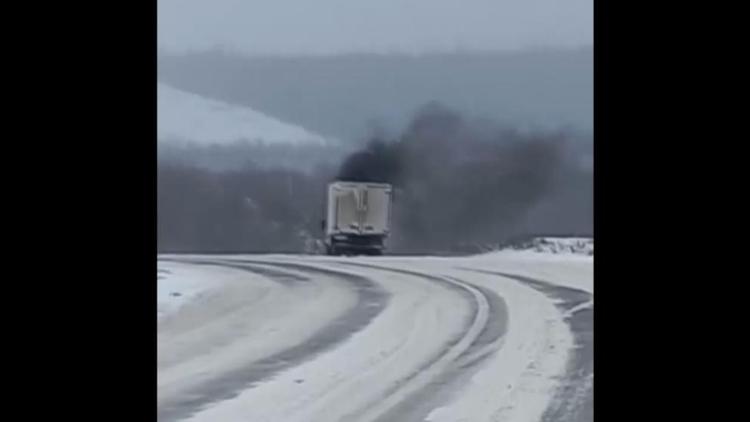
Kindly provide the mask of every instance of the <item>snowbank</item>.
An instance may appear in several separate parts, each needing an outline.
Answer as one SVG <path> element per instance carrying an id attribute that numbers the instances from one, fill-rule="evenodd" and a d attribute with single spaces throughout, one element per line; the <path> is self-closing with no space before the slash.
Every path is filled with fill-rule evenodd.
<path id="1" fill-rule="evenodd" d="M 565 238 L 539 237 L 511 245 L 505 248 L 505 250 L 527 251 L 550 254 L 570 254 L 590 256 L 594 255 L 594 238 Z"/>

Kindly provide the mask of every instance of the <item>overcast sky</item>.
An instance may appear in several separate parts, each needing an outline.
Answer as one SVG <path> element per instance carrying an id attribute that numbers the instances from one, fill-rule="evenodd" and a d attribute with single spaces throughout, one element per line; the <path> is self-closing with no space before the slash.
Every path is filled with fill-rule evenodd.
<path id="1" fill-rule="evenodd" d="M 412 53 L 463 49 L 470 50 L 510 50 L 522 48 L 586 46 L 593 44 L 593 0 L 158 0 L 158 44 L 160 49 L 170 52 L 211 49 L 217 47 L 252 54 L 323 54 L 347 52 L 407 52 Z"/>

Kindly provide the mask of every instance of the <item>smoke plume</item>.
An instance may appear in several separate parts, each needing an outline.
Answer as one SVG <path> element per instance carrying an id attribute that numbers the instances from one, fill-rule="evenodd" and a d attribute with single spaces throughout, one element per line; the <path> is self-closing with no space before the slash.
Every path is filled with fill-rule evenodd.
<path id="1" fill-rule="evenodd" d="M 514 233 L 528 212 L 559 185 L 557 178 L 564 165 L 565 136 L 549 133 L 524 135 L 499 128 L 490 131 L 468 122 L 460 115 L 438 104 L 432 103 L 419 110 L 410 124 L 398 139 L 390 140 L 375 137 L 365 148 L 350 155 L 340 165 L 338 180 L 392 183 L 397 188 L 394 205 L 394 248 L 403 251 L 451 251 L 463 246 L 498 243 Z"/>

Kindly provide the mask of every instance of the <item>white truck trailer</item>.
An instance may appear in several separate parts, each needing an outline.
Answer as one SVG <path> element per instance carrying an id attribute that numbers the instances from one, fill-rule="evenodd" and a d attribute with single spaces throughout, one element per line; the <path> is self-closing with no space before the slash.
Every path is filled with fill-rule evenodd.
<path id="1" fill-rule="evenodd" d="M 390 225 L 392 194 L 392 186 L 388 184 L 374 183 L 337 181 L 329 184 L 327 195 L 327 207 L 326 218 L 323 223 L 326 249 L 329 255 L 356 254 L 381 255 L 385 248 L 385 242 L 390 232 Z"/>

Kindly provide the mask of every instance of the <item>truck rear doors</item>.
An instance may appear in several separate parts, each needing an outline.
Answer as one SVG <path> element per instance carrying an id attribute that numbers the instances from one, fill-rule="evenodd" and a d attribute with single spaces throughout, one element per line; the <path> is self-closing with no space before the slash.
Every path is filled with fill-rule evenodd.
<path id="1" fill-rule="evenodd" d="M 333 224 L 329 228 L 329 233 L 335 232 L 348 234 L 371 235 L 387 234 L 389 230 L 391 190 L 389 185 L 357 183 L 344 183 L 340 182 L 332 185 L 329 190 L 329 219 Z"/>

